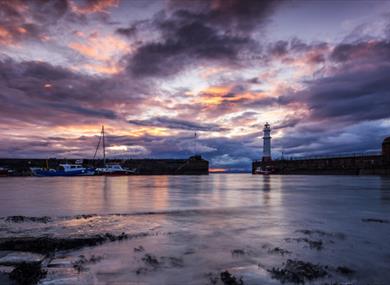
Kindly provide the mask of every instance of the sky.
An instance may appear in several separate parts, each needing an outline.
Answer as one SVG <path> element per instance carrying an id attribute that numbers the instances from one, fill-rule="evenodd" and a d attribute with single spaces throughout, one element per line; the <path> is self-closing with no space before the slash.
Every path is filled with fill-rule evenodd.
<path id="1" fill-rule="evenodd" d="M 380 150 L 382 140 L 390 134 L 390 1 L 261 1 L 239 0 L 50 0 L 14 1 L 0 0 L 0 157 L 39 158 L 92 158 L 98 141 L 101 125 L 105 126 L 108 158 L 185 158 L 197 153 L 209 160 L 211 170 L 244 171 L 250 169 L 252 160 L 262 157 L 262 128 L 269 121 L 272 129 L 272 155 L 274 159 L 282 157 L 375 152 Z"/>

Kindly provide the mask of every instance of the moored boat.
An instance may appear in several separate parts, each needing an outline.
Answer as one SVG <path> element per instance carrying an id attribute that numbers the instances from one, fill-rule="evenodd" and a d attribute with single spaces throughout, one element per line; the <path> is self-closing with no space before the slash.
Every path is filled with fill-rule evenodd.
<path id="1" fill-rule="evenodd" d="M 131 169 L 123 168 L 121 165 L 117 164 L 106 164 L 105 167 L 101 168 L 96 168 L 96 173 L 99 175 L 109 175 L 113 176 L 128 175 L 136 174 L 137 170 L 138 169 Z"/>
<path id="2" fill-rule="evenodd" d="M 270 169 L 264 169 L 260 167 L 257 167 L 255 170 L 254 174 L 259 174 L 268 175 L 272 173 L 272 170 Z"/>
<path id="3" fill-rule="evenodd" d="M 138 172 L 139 171 L 135 168 L 131 169 L 124 168 L 119 164 L 107 164 L 106 161 L 106 145 L 105 138 L 104 125 L 103 125 L 101 130 L 101 134 L 93 157 L 93 161 L 95 161 L 96 156 L 99 149 L 100 144 L 102 143 L 103 153 L 103 167 L 97 168 L 95 170 L 97 175 L 119 176 L 124 175 L 128 175 L 137 174 Z"/>
<path id="4" fill-rule="evenodd" d="M 12 176 L 14 172 L 13 170 L 9 169 L 6 167 L 0 167 L 0 176 Z"/>
<path id="5" fill-rule="evenodd" d="M 75 164 L 61 164 L 55 169 L 49 169 L 39 168 L 33 167 L 35 168 L 30 168 L 31 171 L 34 176 L 44 177 L 59 176 L 87 176 L 94 175 L 95 173 L 95 169 L 93 168 L 86 168 L 81 165 Z"/>

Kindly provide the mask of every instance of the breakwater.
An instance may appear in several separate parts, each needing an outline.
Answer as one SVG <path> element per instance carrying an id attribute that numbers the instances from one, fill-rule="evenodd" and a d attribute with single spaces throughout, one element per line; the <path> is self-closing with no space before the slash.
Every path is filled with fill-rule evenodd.
<path id="1" fill-rule="evenodd" d="M 269 157 L 264 158 L 261 160 L 256 160 L 252 162 L 252 174 L 258 173 L 258 170 L 266 170 L 271 173 L 282 174 L 318 174 L 341 175 L 390 175 L 390 137 L 388 137 L 383 140 L 381 153 L 376 155 L 369 155 L 367 154 L 340 156 L 335 155 L 333 156 L 305 158 L 297 158 L 273 160 Z"/>
<path id="2" fill-rule="evenodd" d="M 187 159 L 107 159 L 105 163 L 112 164 L 119 164 L 124 167 L 133 169 L 133 168 L 137 169 L 136 174 L 141 175 L 207 175 L 209 170 L 209 162 L 200 156 L 192 156 Z M 30 167 L 57 168 L 59 164 L 66 163 L 73 164 L 77 162 L 81 163 L 84 167 L 103 167 L 103 160 L 81 159 L 58 159 L 54 158 L 48 159 L 20 159 L 4 158 L 0 160 L 0 166 L 10 170 L 9 175 L 16 176 L 30 176 L 31 172 Z"/>
<path id="3" fill-rule="evenodd" d="M 253 161 L 252 166 L 252 173 L 254 173 L 259 167 L 263 169 L 272 169 L 272 173 L 283 174 L 318 174 L 341 175 L 390 175 L 390 160 L 382 155 L 369 155 L 365 156 L 360 156 L 334 157 L 314 158 L 284 159 L 269 161 Z"/>

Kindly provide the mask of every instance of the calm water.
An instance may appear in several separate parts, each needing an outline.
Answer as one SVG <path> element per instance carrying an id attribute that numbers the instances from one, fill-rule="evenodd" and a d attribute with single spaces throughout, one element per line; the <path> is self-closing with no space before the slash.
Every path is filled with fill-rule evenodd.
<path id="1" fill-rule="evenodd" d="M 76 251 L 57 254 L 56 258 L 72 261 L 82 254 L 86 256 L 101 256 L 103 260 L 88 265 L 88 269 L 80 273 L 74 273 L 70 268 L 52 270 L 42 284 L 210 284 L 210 277 L 226 269 L 238 276 L 242 276 L 245 284 L 281 284 L 276 280 L 272 279 L 267 269 L 280 266 L 288 259 L 297 259 L 329 266 L 333 276 L 306 284 L 323 284 L 329 280 L 357 284 L 388 284 L 390 279 L 390 223 L 386 223 L 390 218 L 390 178 L 378 177 L 336 176 L 253 176 L 249 174 L 220 174 L 205 176 L 138 176 L 118 177 L 0 178 L 0 217 L 16 215 L 33 216 L 50 216 L 52 221 L 45 223 L 28 222 L 15 223 L 0 219 L 0 237 L 51 235 L 65 237 L 103 233 L 137 233 L 146 232 L 151 234 L 142 238 L 110 243 Z M 147 268 L 142 259 L 145 254 L 150 254 L 160 260 L 161 267 Z M 307 242 L 293 239 L 304 238 L 323 242 L 323 249 L 310 248 Z M 357 272 L 348 276 L 339 274 L 333 269 L 338 266 L 347 266 Z M 272 252 L 276 246 L 291 252 L 284 255 Z M 384 223 L 364 222 L 364 219 L 382 219 Z M 80 214 L 96 214 L 83 219 L 75 218 Z M 141 252 L 133 250 L 140 245 L 145 249 Z M 241 254 L 231 254 L 235 250 L 241 250 Z"/>

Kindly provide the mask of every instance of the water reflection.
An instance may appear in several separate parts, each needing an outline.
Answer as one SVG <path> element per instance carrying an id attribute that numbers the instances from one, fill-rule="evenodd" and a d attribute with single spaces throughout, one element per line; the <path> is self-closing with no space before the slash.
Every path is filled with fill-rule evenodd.
<path id="1" fill-rule="evenodd" d="M 269 192 L 271 191 L 271 181 L 270 176 L 266 175 L 263 175 L 263 188 L 262 186 L 263 194 L 263 201 L 264 205 L 268 206 L 270 203 L 270 201 L 271 197 Z"/>
<path id="2" fill-rule="evenodd" d="M 381 179 L 380 184 L 381 194 L 381 198 L 382 202 L 386 204 L 390 204 L 390 177 L 388 177 L 382 176 Z"/>
<path id="3" fill-rule="evenodd" d="M 362 284 L 368 284 L 375 277 L 378 284 L 386 284 L 390 277 L 387 269 L 390 252 L 390 245 L 387 238 L 390 234 L 390 228 L 387 223 L 363 223 L 362 218 L 378 218 L 386 220 L 390 217 L 390 177 L 320 176 L 288 176 L 230 175 L 223 174 L 204 176 L 155 176 L 103 177 L 31 179 L 0 179 L 0 216 L 20 215 L 33 216 L 71 216 L 67 218 L 54 218 L 50 223 L 13 223 L 0 219 L 0 238 L 21 235 L 37 236 L 54 234 L 68 236 L 76 234 L 91 235 L 109 232 L 117 234 L 149 232 L 150 236 L 86 248 L 81 252 L 74 252 L 75 256 L 91 254 L 105 257 L 102 261 L 92 265 L 97 267 L 91 271 L 99 284 L 121 284 L 129 280 L 135 284 L 192 284 L 205 284 L 204 279 L 193 280 L 194 276 L 204 277 L 206 272 L 219 272 L 223 269 L 245 268 L 248 264 L 254 265 L 251 275 L 260 273 L 259 262 L 270 268 L 281 265 L 289 258 L 327 265 L 334 268 L 344 265 L 356 270 L 356 279 Z M 147 253 L 166 257 L 171 256 L 183 258 L 184 266 L 179 268 L 163 268 L 136 275 L 136 270 L 144 264 L 141 258 Z M 314 250 L 303 242 L 285 241 L 297 237 L 323 241 L 324 250 Z M 278 247 L 291 251 L 291 255 L 283 256 L 269 254 L 268 249 Z M 267 273 L 254 282 L 244 284 L 274 284 Z M 233 249 L 242 249 L 250 254 L 238 258 L 232 255 Z M 72 215 L 82 213 L 99 215 L 81 219 Z M 145 252 L 135 253 L 132 249 L 141 245 L 145 248 Z M 318 231 L 309 237 L 301 230 Z M 109 213 L 130 213 L 127 215 L 105 215 Z M 376 264 L 372 268 L 366 264 Z M 76 280 L 73 284 L 82 283 Z"/>
<path id="4" fill-rule="evenodd" d="M 160 211 L 182 209 L 222 208 L 266 206 L 279 207 L 278 211 L 285 211 L 286 204 L 293 208 L 297 215 L 308 215 L 331 203 L 338 205 L 339 200 L 335 198 L 344 199 L 344 203 L 353 203 L 357 199 L 362 201 L 370 200 L 373 205 L 379 203 L 378 194 L 382 201 L 386 203 L 390 202 L 390 177 L 363 177 L 309 176 L 292 176 L 236 174 L 232 175 L 222 174 L 205 176 L 134 176 L 122 177 L 34 178 L 12 179 L 4 178 L 0 179 L 0 216 L 15 215 L 24 215 L 35 216 L 46 215 L 53 216 L 83 214 L 127 213 L 149 211 Z M 371 188 L 373 191 L 364 191 Z M 358 192 L 348 191 L 350 189 Z"/>
<path id="5" fill-rule="evenodd" d="M 268 192 L 271 190 L 271 179 L 269 175 L 263 175 L 263 191 Z"/>

